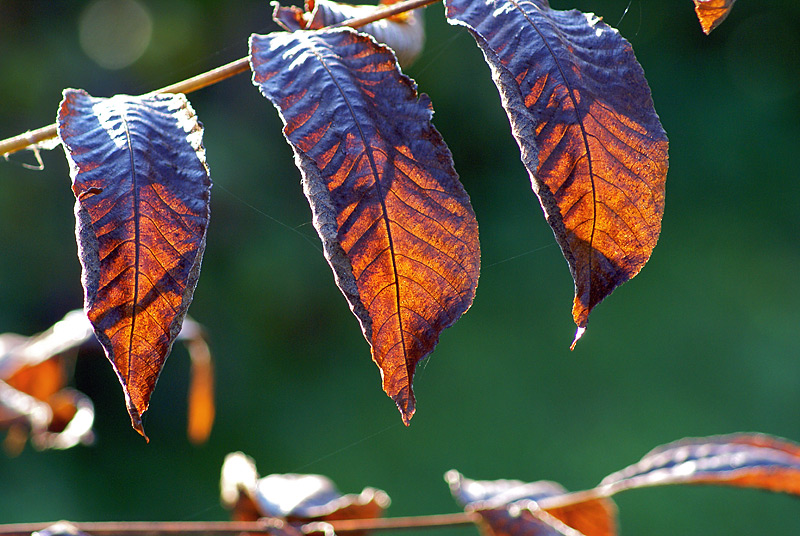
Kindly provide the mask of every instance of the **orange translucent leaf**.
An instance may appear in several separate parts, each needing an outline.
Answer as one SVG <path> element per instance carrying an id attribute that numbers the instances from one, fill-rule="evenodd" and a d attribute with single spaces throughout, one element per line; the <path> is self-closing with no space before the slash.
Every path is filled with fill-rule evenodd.
<path id="1" fill-rule="evenodd" d="M 118 96 L 108 99 L 93 98 L 83 91 L 65 90 L 56 125 L 69 160 L 76 203 L 77 234 L 85 295 L 84 306 L 96 334 L 121 383 L 133 427 L 144 436 L 141 419 L 192 298 L 200 268 L 209 215 L 210 182 L 202 141 L 202 128 L 184 95 Z"/>
<path id="2" fill-rule="evenodd" d="M 617 509 L 615 503 L 609 498 L 600 498 L 576 503 L 561 507 L 546 509 L 545 511 L 568 526 L 578 530 L 586 536 L 614 536 L 618 534 L 617 521 Z"/>
<path id="3" fill-rule="evenodd" d="M 55 357 L 34 364 L 22 366 L 5 380 L 7 384 L 42 401 L 46 401 L 64 387 L 67 381 L 65 369 L 59 358 Z"/>
<path id="4" fill-rule="evenodd" d="M 695 11 L 704 33 L 708 34 L 723 22 L 730 12 L 736 0 L 694 0 L 695 7 Z"/>
<path id="5" fill-rule="evenodd" d="M 396 55 L 401 66 L 408 67 L 420 54 L 424 46 L 425 36 L 421 9 L 415 9 L 359 27 L 358 31 L 372 35 L 377 41 L 390 47 Z M 274 7 L 273 18 L 278 24 L 290 31 L 301 29 L 320 29 L 337 24 L 349 19 L 367 16 L 374 12 L 379 7 L 374 5 L 356 5 L 326 0 L 306 0 L 305 11 L 293 6 L 283 7 L 277 2 L 273 2 Z M 399 0 L 381 0 L 382 5 L 393 4 Z"/>
<path id="6" fill-rule="evenodd" d="M 431 122 L 432 108 L 427 95 L 418 95 L 413 81 L 401 73 L 391 52 L 367 36 L 345 28 L 331 31 L 280 33 L 251 37 L 251 58 L 254 82 L 278 109 L 285 124 L 284 134 L 294 150 L 315 225 L 338 285 L 348 301 L 372 350 L 372 358 L 381 370 L 384 391 L 395 401 L 407 425 L 415 410 L 412 382 L 417 363 L 432 352 L 442 331 L 456 322 L 472 303 L 478 279 L 480 258 L 477 223 L 468 198 L 453 167 L 450 152 Z"/>
<path id="7" fill-rule="evenodd" d="M 488 62 L 536 193 L 576 283 L 572 314 L 578 329 L 575 340 L 584 332 L 590 311 L 619 285 L 635 276 L 649 259 L 660 232 L 667 168 L 667 139 L 653 106 L 650 90 L 629 43 L 594 15 L 579 12 L 551 10 L 546 0 L 445 0 L 449 22 L 465 26 L 471 31 Z"/>
<path id="8" fill-rule="evenodd" d="M 187 436 L 192 443 L 199 444 L 206 442 L 211 432 L 215 416 L 214 377 L 213 366 L 210 349 L 203 328 L 196 322 L 187 317 L 184 321 L 179 337 L 187 348 L 191 362 L 191 378 L 188 396 Z"/>

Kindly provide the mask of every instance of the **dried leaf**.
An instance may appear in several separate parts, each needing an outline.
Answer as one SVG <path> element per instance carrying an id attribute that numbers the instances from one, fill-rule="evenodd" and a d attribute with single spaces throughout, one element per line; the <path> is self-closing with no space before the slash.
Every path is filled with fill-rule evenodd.
<path id="1" fill-rule="evenodd" d="M 68 372 L 72 360 L 64 359 L 64 352 L 79 345 L 91 336 L 91 331 L 82 312 L 72 312 L 48 330 L 31 338 L 11 333 L 0 334 L 0 427 L 8 430 L 4 444 L 7 454 L 13 456 L 21 452 L 29 437 L 35 449 L 66 449 L 81 444 L 90 444 L 93 440 L 94 407 L 90 399 L 81 393 L 66 387 Z M 82 325 L 79 317 L 84 317 Z"/>
<path id="2" fill-rule="evenodd" d="M 58 117 L 58 131 L 68 157 L 76 202 L 77 234 L 85 294 L 85 308 L 95 331 L 122 385 L 133 427 L 144 436 L 141 415 L 147 410 L 151 394 L 189 306 L 199 273 L 209 215 L 210 182 L 202 141 L 202 128 L 186 98 L 182 95 L 118 96 L 107 99 L 94 98 L 80 90 L 65 90 Z"/>
<path id="3" fill-rule="evenodd" d="M 483 536 L 586 536 L 549 515 L 544 511 L 536 509 L 535 503 L 531 503 L 532 508 L 526 508 L 527 503 L 515 504 L 503 507 L 475 510 L 481 517 L 483 523 L 480 527 Z"/>
<path id="4" fill-rule="evenodd" d="M 272 517 L 284 519 L 294 526 L 304 526 L 303 533 L 332 533 L 332 529 L 325 522 L 352 519 L 368 519 L 381 517 L 391 501 L 384 491 L 366 487 L 360 494 L 342 495 L 330 479 L 320 475 L 277 474 L 259 478 L 254 461 L 249 457 L 240 452 L 228 454 L 223 464 L 220 487 L 222 504 L 232 510 L 232 517 L 236 520 L 253 520 L 263 517 Z"/>
<path id="5" fill-rule="evenodd" d="M 659 235 L 663 211 L 668 141 L 653 107 L 649 86 L 628 42 L 596 16 L 575 11 L 551 10 L 546 0 L 497 1 L 445 0 L 449 22 L 469 28 L 489 64 L 536 193 L 566 259 L 575 282 L 573 317 L 578 328 L 575 341 L 584 333 L 590 311 L 618 286 L 636 275 L 649 258 Z"/>
<path id="6" fill-rule="evenodd" d="M 471 305 L 477 284 L 480 260 L 477 224 L 468 198 L 453 168 L 451 154 L 430 121 L 433 110 L 427 95 L 417 95 L 414 82 L 400 73 L 390 52 L 370 39 L 347 28 L 331 31 L 282 33 L 251 37 L 251 59 L 255 84 L 278 109 L 285 124 L 284 133 L 292 147 L 303 176 L 303 186 L 313 213 L 313 221 L 338 284 L 372 348 L 372 358 L 381 369 L 384 391 L 395 400 L 407 425 L 414 412 L 413 375 L 418 362 L 432 352 L 441 331 L 455 323 Z"/>
<path id="7" fill-rule="evenodd" d="M 188 406 L 187 435 L 191 442 L 197 445 L 206 442 L 210 434 L 215 417 L 214 384 L 213 366 L 210 349 L 202 326 L 190 318 L 185 317 L 178 339 L 183 341 L 188 351 L 191 361 L 191 379 L 188 396 Z"/>
<path id="8" fill-rule="evenodd" d="M 273 20 L 287 30 L 292 32 L 299 29 L 312 30 L 321 29 L 354 18 L 368 16 L 380 6 L 347 4 L 328 0 L 307 0 L 304 11 L 294 6 L 282 7 L 277 1 L 273 1 Z M 399 63 L 403 67 L 409 67 L 419 55 L 424 47 L 425 35 L 421 9 L 416 9 L 362 26 L 357 30 L 372 35 L 378 42 L 389 46 L 396 55 Z M 382 0 L 381 5 L 387 5 L 395 3 L 400 0 Z"/>
<path id="9" fill-rule="evenodd" d="M 65 387 L 72 359 L 64 359 L 67 351 L 97 344 L 91 324 L 83 310 L 73 310 L 47 330 L 31 337 L 8 333 L 0 334 L 0 428 L 8 428 L 5 444 L 7 452 L 12 455 L 20 453 L 30 434 L 32 444 L 38 449 L 64 449 L 93 442 L 94 407 L 90 399 L 81 393 Z M 214 415 L 213 384 L 213 366 L 203 327 L 187 316 L 178 337 L 187 347 L 192 364 L 192 379 L 189 396 L 189 439 L 196 443 L 203 442 L 210 432 Z"/>
<path id="10" fill-rule="evenodd" d="M 733 434 L 727 435 L 685 439 L 656 448 L 635 464 L 608 476 L 599 484 L 598 489 L 608 495 L 629 489 L 644 487 L 675 484 L 711 484 L 747 487 L 800 495 L 800 445 L 782 439 L 760 434 Z"/>
<path id="11" fill-rule="evenodd" d="M 708 35 L 713 30 L 723 22 L 730 12 L 736 0 L 694 0 L 695 7 L 695 11 L 704 33 Z"/>
<path id="12" fill-rule="evenodd" d="M 478 512 L 486 523 L 484 530 L 486 536 L 560 535 L 613 536 L 617 535 L 617 509 L 612 499 L 592 497 L 551 508 L 546 507 L 547 502 L 568 495 L 567 491 L 557 483 L 546 481 L 527 483 L 517 480 L 476 481 L 466 478 L 455 470 L 451 470 L 444 476 L 454 497 L 466 510 Z"/>

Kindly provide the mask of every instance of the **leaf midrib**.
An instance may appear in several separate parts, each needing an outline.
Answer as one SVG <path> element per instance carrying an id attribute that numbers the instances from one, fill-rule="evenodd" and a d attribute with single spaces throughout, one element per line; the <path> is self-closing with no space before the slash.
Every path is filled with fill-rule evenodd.
<path id="1" fill-rule="evenodd" d="M 401 312 L 401 301 L 399 285 L 399 276 L 397 268 L 397 263 L 389 216 L 379 178 L 378 170 L 373 157 L 372 150 L 362 129 L 352 105 L 325 60 L 317 51 L 310 47 L 309 49 L 314 55 L 323 67 L 341 95 L 352 117 L 364 145 L 366 153 L 374 178 L 382 211 L 382 215 L 387 231 L 388 244 L 393 272 L 395 291 L 395 298 L 400 339 L 403 350 L 404 362 L 408 382 L 410 383 L 411 375 L 409 364 L 408 352 L 405 340 L 403 322 Z M 375 334 L 373 329 L 371 337 Z"/>
<path id="2" fill-rule="evenodd" d="M 527 12 L 522 8 L 516 0 L 508 0 L 522 15 L 529 23 L 538 34 L 551 56 L 567 89 L 569 97 L 573 104 L 574 112 L 576 118 L 576 122 L 580 128 L 586 152 L 592 197 L 592 223 L 591 232 L 589 240 L 589 245 L 593 250 L 593 244 L 597 221 L 597 207 L 596 190 L 592 165 L 591 151 L 588 141 L 588 135 L 578 112 L 578 103 L 574 96 L 572 87 L 553 49 L 544 35 L 535 22 L 529 17 Z M 591 276 L 593 269 L 593 255 L 589 255 L 589 302 L 591 302 L 591 289 L 592 281 Z M 541 12 L 544 10 L 532 2 L 533 7 Z M 585 304 L 589 307 L 590 303 Z"/>
<path id="3" fill-rule="evenodd" d="M 131 316 L 131 320 L 130 333 L 128 347 L 128 353 L 125 365 L 126 366 L 125 377 L 130 378 L 131 362 L 131 356 L 133 355 L 134 337 L 136 325 L 138 297 L 140 268 L 140 228 L 139 195 L 134 153 L 131 134 L 128 123 L 126 111 L 123 110 L 121 116 L 125 130 L 130 162 L 130 170 L 133 198 L 134 247 L 134 286 Z"/>

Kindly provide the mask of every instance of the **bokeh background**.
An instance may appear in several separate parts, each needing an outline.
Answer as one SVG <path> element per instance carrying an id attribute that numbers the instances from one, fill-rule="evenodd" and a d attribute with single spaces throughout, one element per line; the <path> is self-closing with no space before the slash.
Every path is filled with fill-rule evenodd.
<path id="1" fill-rule="evenodd" d="M 683 437 L 756 430 L 800 441 L 800 276 L 800 174 L 796 160 L 800 133 L 800 4 L 794 0 L 739 1 L 727 21 L 709 37 L 702 35 L 690 1 L 552 0 L 553 8 L 595 11 L 630 40 L 646 73 L 671 146 L 666 209 L 660 241 L 648 266 L 594 311 L 586 335 L 570 353 L 572 280 L 531 189 L 487 67 L 469 34 L 446 24 L 441 4 L 426 9 L 428 40 L 424 55 L 407 71 L 435 103 L 435 124 L 448 143 L 480 223 L 483 269 L 475 303 L 462 320 L 442 335 L 439 347 L 416 374 L 417 412 L 408 430 L 383 392 L 369 350 L 320 252 L 278 115 L 243 74 L 189 96 L 206 128 L 205 143 L 214 182 L 211 223 L 202 273 L 190 314 L 208 328 L 216 362 L 218 415 L 210 441 L 200 448 L 189 444 L 184 433 L 188 368 L 186 352 L 177 344 L 161 377 L 144 424 L 152 441 L 147 445 L 130 427 L 119 385 L 103 357 L 90 353 L 78 356 L 73 383 L 95 400 L 97 443 L 63 452 L 36 452 L 29 447 L 16 459 L 0 455 L 0 522 L 138 520 L 224 520 L 216 486 L 224 454 L 238 449 L 256 458 L 261 474 L 295 472 L 326 474 L 346 493 L 375 485 L 392 496 L 391 516 L 456 512 L 441 475 L 451 467 L 480 479 L 556 480 L 572 490 L 588 488 L 657 445 Z M 267 1 L 128 0 L 114 21 L 97 2 L 0 0 L 0 139 L 53 122 L 63 87 L 83 88 L 96 96 L 150 91 L 245 55 L 249 33 L 275 31 Z M 59 149 L 43 154 L 44 171 L 30 171 L 19 164 L 35 162 L 30 152 L 0 162 L 0 330 L 29 334 L 45 329 L 82 301 L 67 164 Z M 618 496 L 623 535 L 798 534 L 800 501 L 786 496 L 741 489 L 676 487 L 635 491 Z M 475 534 L 468 527 L 441 534 Z"/>

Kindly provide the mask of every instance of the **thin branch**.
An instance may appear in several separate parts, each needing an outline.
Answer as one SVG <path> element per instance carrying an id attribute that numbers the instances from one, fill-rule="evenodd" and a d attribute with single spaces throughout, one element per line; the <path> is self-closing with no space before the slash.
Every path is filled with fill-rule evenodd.
<path id="1" fill-rule="evenodd" d="M 184 535 L 199 535 L 220 536 L 243 533 L 267 533 L 271 530 L 283 526 L 281 519 L 264 518 L 253 522 L 100 522 L 68 523 L 80 531 L 92 536 L 158 536 L 179 534 Z M 417 529 L 422 528 L 440 528 L 473 525 L 478 521 L 478 515 L 471 513 L 448 514 L 412 517 L 385 518 L 350 520 L 339 520 L 330 522 L 336 533 L 349 533 L 367 530 L 376 531 Z M 55 523 L 29 523 L 0 525 L 0 536 L 30 536 L 32 532 L 44 530 Z"/>
<path id="2" fill-rule="evenodd" d="M 328 522 L 333 526 L 335 533 L 346 533 L 364 531 L 378 531 L 401 530 L 424 528 L 443 528 L 475 525 L 481 517 L 477 514 L 470 512 L 460 512 L 458 513 L 408 517 L 386 518 L 340 520 Z"/>
<path id="3" fill-rule="evenodd" d="M 362 17 L 350 19 L 337 24 L 328 26 L 327 28 L 334 28 L 347 26 L 353 28 L 358 28 L 367 24 L 390 17 L 394 15 L 415 9 L 427 6 L 440 1 L 441 0 L 408 0 L 396 3 L 377 10 L 370 14 Z"/>
<path id="4" fill-rule="evenodd" d="M 189 93 L 217 83 L 249 69 L 249 56 L 248 56 L 196 76 L 177 83 L 148 93 L 148 95 L 164 93 Z M 367 24 L 401 13 L 436 3 L 441 0 L 407 0 L 379 9 L 367 16 L 354 18 L 328 27 L 328 28 L 345 27 L 358 28 Z M 7 156 L 11 154 L 57 137 L 56 123 L 47 126 L 0 141 L 0 156 Z"/>

